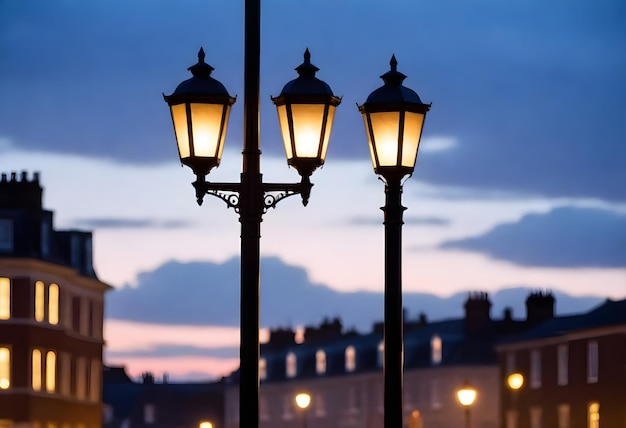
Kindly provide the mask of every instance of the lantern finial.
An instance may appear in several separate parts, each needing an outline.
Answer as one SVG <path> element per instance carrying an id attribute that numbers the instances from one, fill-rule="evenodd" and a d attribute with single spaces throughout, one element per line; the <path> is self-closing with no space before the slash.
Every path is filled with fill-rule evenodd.
<path id="1" fill-rule="evenodd" d="M 385 83 L 385 85 L 394 86 L 400 86 L 404 80 L 407 76 L 402 73 L 397 71 L 397 61 L 394 53 L 390 61 L 390 71 L 379 77 L 381 77 Z"/>
<path id="2" fill-rule="evenodd" d="M 211 74 L 214 68 L 208 64 L 205 63 L 205 53 L 202 47 L 201 47 L 198 53 L 198 63 L 188 68 L 194 77 L 203 78 L 208 78 Z"/>
<path id="3" fill-rule="evenodd" d="M 320 70 L 310 62 L 311 54 L 307 47 L 304 54 L 304 62 L 295 69 L 298 72 L 299 76 L 306 77 L 315 77 L 316 72 Z"/>

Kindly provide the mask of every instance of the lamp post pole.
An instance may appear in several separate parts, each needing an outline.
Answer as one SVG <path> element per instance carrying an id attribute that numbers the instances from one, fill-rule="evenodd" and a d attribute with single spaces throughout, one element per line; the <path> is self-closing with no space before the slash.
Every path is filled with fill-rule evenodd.
<path id="1" fill-rule="evenodd" d="M 405 208 L 401 203 L 401 196 L 402 192 L 401 177 L 390 177 L 386 179 L 385 192 L 385 205 L 382 209 L 384 213 L 385 247 L 384 330 L 384 428 L 394 428 L 402 427 L 403 385 L 403 324 L 402 301 L 402 236 L 403 214 Z"/>

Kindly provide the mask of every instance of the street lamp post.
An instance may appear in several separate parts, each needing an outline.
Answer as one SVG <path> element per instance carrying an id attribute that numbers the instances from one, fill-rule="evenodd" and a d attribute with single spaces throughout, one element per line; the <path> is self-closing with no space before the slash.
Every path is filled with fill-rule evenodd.
<path id="1" fill-rule="evenodd" d="M 295 396 L 295 402 L 298 408 L 301 409 L 302 415 L 303 424 L 303 428 L 307 428 L 307 421 L 308 409 L 311 403 L 311 398 L 310 394 L 306 393 L 300 393 Z"/>
<path id="2" fill-rule="evenodd" d="M 239 183 L 207 183 L 205 176 L 220 163 L 230 110 L 235 101 L 221 83 L 211 77 L 212 67 L 204 62 L 205 54 L 200 50 L 197 64 L 189 68 L 193 77 L 181 83 L 171 95 L 163 97 L 170 107 L 181 162 L 191 168 L 196 176 L 195 186 L 197 202 L 201 204 L 206 194 L 219 197 L 238 212 L 241 225 L 240 308 L 240 381 L 239 416 L 240 426 L 244 428 L 258 428 L 259 392 L 259 367 L 260 225 L 263 214 L 284 198 L 297 194 L 302 195 L 303 205 L 307 204 L 312 185 L 309 178 L 313 171 L 323 164 L 334 115 L 334 110 L 341 100 L 333 95 L 330 87 L 315 77 L 316 67 L 310 64 L 310 55 L 307 49 L 304 63 L 297 68 L 299 77 L 286 85 L 280 95 L 275 98 L 289 165 L 293 166 L 301 176 L 301 183 L 264 183 L 260 169 L 259 112 L 260 37 L 260 0 L 245 0 L 244 97 L 244 120 L 243 165 Z"/>
<path id="3" fill-rule="evenodd" d="M 477 395 L 477 390 L 470 386 L 469 381 L 465 381 L 461 389 L 457 390 L 457 396 L 458 400 L 464 409 L 465 417 L 465 428 L 470 428 L 470 411 L 471 407 L 474 403 Z"/>
<path id="4" fill-rule="evenodd" d="M 402 185 L 403 178 L 411 175 L 414 169 L 425 116 L 431 106 L 423 103 L 416 92 L 402 85 L 405 75 L 397 71 L 397 60 L 393 55 L 390 62 L 391 70 L 381 76 L 385 84 L 370 94 L 365 102 L 359 109 L 363 118 L 368 139 L 371 156 L 375 173 L 381 176 L 385 184 L 385 205 L 382 209 L 384 213 L 385 239 L 384 337 L 383 365 L 384 375 L 384 428 L 399 428 L 403 426 L 403 356 L 402 281 L 402 229 L 404 208 L 401 203 Z"/>

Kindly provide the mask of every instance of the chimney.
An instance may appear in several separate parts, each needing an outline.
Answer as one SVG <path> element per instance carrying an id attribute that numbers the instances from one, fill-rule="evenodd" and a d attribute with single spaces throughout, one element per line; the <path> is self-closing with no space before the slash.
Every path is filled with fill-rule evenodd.
<path id="1" fill-rule="evenodd" d="M 550 319 L 554 318 L 554 309 L 555 299 L 551 291 L 538 291 L 530 292 L 526 300 L 527 323 L 532 324 L 537 324 Z"/>
<path id="2" fill-rule="evenodd" d="M 490 311 L 491 303 L 486 292 L 470 292 L 464 306 L 465 310 L 464 329 L 465 333 L 469 335 L 476 335 L 488 333 L 490 329 L 491 325 Z"/>
<path id="3" fill-rule="evenodd" d="M 290 328 L 278 328 L 270 330 L 270 335 L 268 345 L 275 347 L 280 347 L 287 346 L 295 344 L 295 332 Z"/>

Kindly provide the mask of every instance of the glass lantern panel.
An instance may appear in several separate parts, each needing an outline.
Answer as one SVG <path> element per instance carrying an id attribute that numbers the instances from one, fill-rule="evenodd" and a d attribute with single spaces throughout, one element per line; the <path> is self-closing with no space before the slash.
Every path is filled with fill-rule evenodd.
<path id="1" fill-rule="evenodd" d="M 368 145 L 372 162 L 374 169 L 376 169 L 377 165 L 374 148 L 373 146 L 368 120 L 368 115 L 363 113 L 362 116 L 366 133 L 368 140 Z"/>
<path id="2" fill-rule="evenodd" d="M 186 104 L 171 105 L 171 111 L 178 147 L 180 158 L 188 158 L 190 155 L 186 109 Z"/>
<path id="3" fill-rule="evenodd" d="M 294 135 L 295 147 L 296 151 L 295 156 L 301 158 L 317 158 L 319 153 L 320 145 L 321 130 L 323 121 L 325 106 L 324 104 L 291 104 L 292 111 Z"/>
<path id="4" fill-rule="evenodd" d="M 293 153 L 291 145 L 291 140 L 290 136 L 288 120 L 287 111 L 287 107 L 284 103 L 283 105 L 277 105 L 277 111 L 284 145 L 287 159 L 293 159 Z"/>
<path id="5" fill-rule="evenodd" d="M 191 106 L 191 113 L 193 140 L 194 155 L 198 157 L 202 157 L 217 158 L 219 151 L 220 135 L 223 110 L 224 106 L 220 104 L 207 104 L 193 103 Z"/>
<path id="6" fill-rule="evenodd" d="M 328 111 L 328 115 L 323 142 L 321 156 L 322 163 L 325 159 L 329 141 L 330 137 L 336 109 L 336 106 L 329 105 Z"/>
<path id="7" fill-rule="evenodd" d="M 412 168 L 414 168 L 416 160 L 424 118 L 424 114 L 409 112 L 405 112 L 403 145 L 402 160 L 402 166 Z"/>
<path id="8" fill-rule="evenodd" d="M 225 105 L 224 108 L 224 127 L 222 131 L 221 138 L 219 145 L 219 148 L 218 159 L 221 159 L 224 147 L 224 144 L 228 126 L 231 107 L 230 105 Z"/>
<path id="9" fill-rule="evenodd" d="M 373 137 L 374 149 L 378 156 L 379 166 L 384 167 L 393 166 L 397 166 L 398 162 L 398 154 L 399 126 L 400 112 L 380 112 L 370 114 L 373 133 Z"/>

